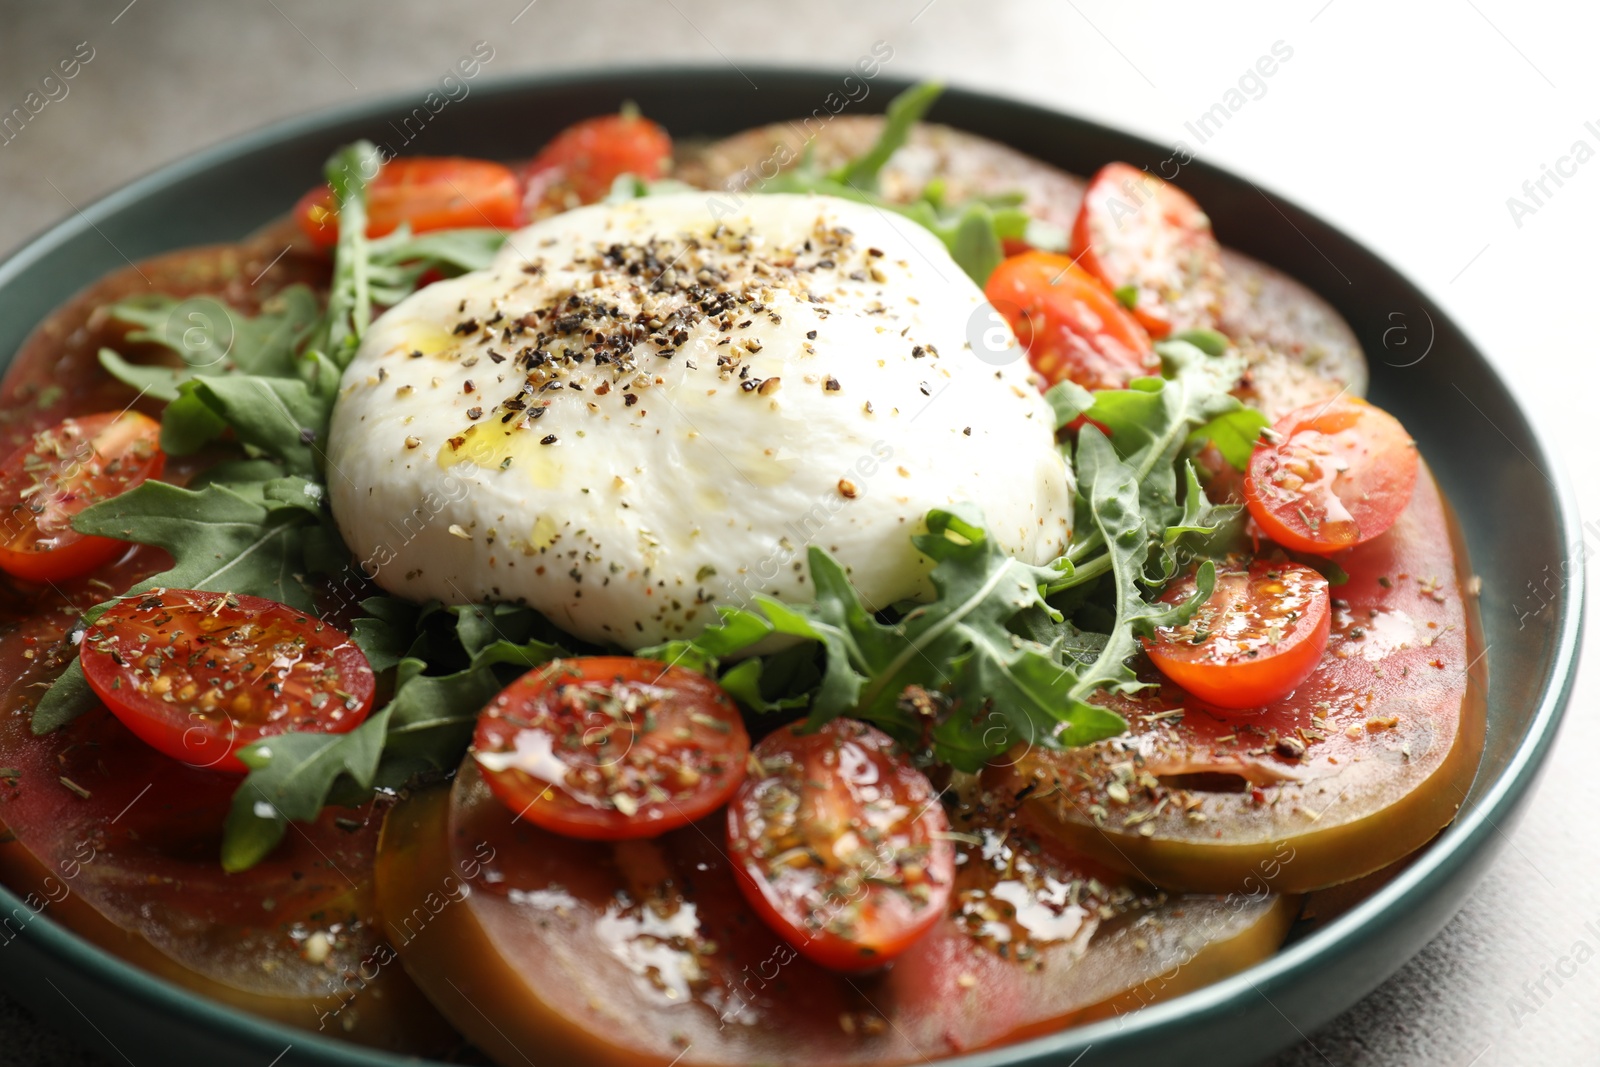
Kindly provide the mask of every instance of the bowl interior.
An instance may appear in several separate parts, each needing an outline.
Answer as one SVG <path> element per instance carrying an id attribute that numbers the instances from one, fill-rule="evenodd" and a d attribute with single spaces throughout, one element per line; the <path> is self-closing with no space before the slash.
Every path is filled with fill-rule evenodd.
<path id="1" fill-rule="evenodd" d="M 1146 1062 L 1243 1062 L 1270 1053 L 1349 1006 L 1418 949 L 1458 908 L 1533 779 L 1564 706 L 1579 635 L 1582 571 L 1573 557 L 1582 543 L 1573 508 L 1553 459 L 1508 389 L 1468 338 L 1428 297 L 1362 246 L 1287 201 L 1198 160 L 1182 165 L 1176 180 L 1206 208 L 1222 241 L 1292 274 L 1331 302 L 1356 329 L 1372 367 L 1371 395 L 1410 428 L 1460 517 L 1474 569 L 1479 576 L 1488 670 L 1488 739 L 1482 766 L 1457 820 L 1410 868 L 1353 912 L 1238 977 L 1116 1020 L 981 1054 L 963 1062 L 990 1064 L 1101 1062 L 1138 1054 Z M 0 267 L 0 359 L 8 360 L 38 319 L 92 280 L 131 261 L 177 247 L 237 239 L 283 212 L 318 176 L 332 149 L 363 135 L 404 153 L 526 157 L 568 122 L 632 100 L 677 136 L 714 135 L 816 112 L 839 87 L 844 73 L 752 70 L 760 90 L 724 69 L 642 70 L 478 85 L 406 140 L 404 122 L 421 104 L 422 93 L 284 124 L 218 148 L 142 179 L 47 231 Z M 31 965 L 0 972 L 14 994 L 69 1026 L 82 1027 L 74 1003 L 120 1048 L 165 1057 L 177 1046 L 199 1063 L 234 1060 L 360 1066 L 407 1062 L 239 1015 L 158 981 L 90 947 L 45 916 L 28 922 L 19 940 Z M 1170 176 L 1174 150 L 1049 110 L 951 89 L 930 117 L 1001 141 L 1082 175 L 1118 158 Z M 851 110 L 876 111 L 906 83 L 880 78 Z M 25 906 L 0 887 L 0 910 Z"/>

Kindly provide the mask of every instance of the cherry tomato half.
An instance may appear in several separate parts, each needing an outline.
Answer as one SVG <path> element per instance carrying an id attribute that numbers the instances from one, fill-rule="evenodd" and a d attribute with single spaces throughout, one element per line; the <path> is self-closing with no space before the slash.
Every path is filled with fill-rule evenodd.
<path id="1" fill-rule="evenodd" d="M 303 612 L 265 598 L 208 591 L 157 589 L 121 599 L 86 630 L 79 653 L 85 676 L 96 695 L 136 735 L 161 752 L 194 766 L 242 773 L 248 769 L 236 755 L 238 749 L 260 739 L 291 731 L 346 733 L 364 721 L 373 701 L 376 680 L 364 655 L 346 634 Z"/>
<path id="2" fill-rule="evenodd" d="M 1032 251 L 1005 260 L 993 271 L 985 287 L 986 298 L 1006 317 L 1034 368 L 1052 385 L 1066 378 L 1090 390 L 1125 388 L 1132 379 L 1158 372 L 1159 366 L 1146 331 L 1101 282 L 1062 255 Z"/>
<path id="3" fill-rule="evenodd" d="M 527 673 L 495 697 L 479 717 L 473 750 L 488 787 L 503 803 L 538 826 L 573 837 L 601 840 L 653 837 L 707 815 L 725 803 L 744 777 L 750 742 L 737 707 L 715 682 L 696 672 L 634 657 L 591 657 L 555 661 Z"/>
<path id="4" fill-rule="evenodd" d="M 1331 617 L 1328 581 L 1312 568 L 1297 563 L 1256 560 L 1247 566 L 1218 567 L 1214 591 L 1189 622 L 1181 626 L 1160 628 L 1143 643 L 1152 661 L 1165 676 L 1194 696 L 1224 709 L 1260 708 L 1292 692 L 1313 671 L 1329 641 Z M 1176 605 L 1194 595 L 1197 586 L 1193 572 L 1175 581 L 1159 599 Z"/>
<path id="5" fill-rule="evenodd" d="M 1361 399 L 1347 398 L 1301 408 L 1287 414 L 1273 426 L 1275 440 L 1259 442 L 1252 455 L 1245 483 L 1245 498 L 1250 512 L 1267 536 L 1288 549 L 1324 555 L 1365 543 L 1390 529 L 1410 501 L 1417 478 L 1418 458 L 1414 442 L 1394 417 Z"/>
<path id="6" fill-rule="evenodd" d="M 810 960 L 837 971 L 877 969 L 913 945 L 945 912 L 954 878 L 954 852 L 947 817 L 936 791 L 926 777 L 895 750 L 894 742 L 879 730 L 856 720 L 838 719 L 807 735 L 785 726 L 764 739 L 752 753 L 761 773 L 746 780 L 728 807 L 729 850 L 745 896 L 770 927 Z"/>
<path id="7" fill-rule="evenodd" d="M 461 157 L 405 157 L 387 161 L 368 186 L 368 237 L 381 237 L 408 223 L 413 233 L 447 229 L 483 227 L 508 228 L 516 224 L 521 191 L 513 171 L 498 163 Z M 295 208 L 295 218 L 309 238 L 319 246 L 332 247 L 338 238 L 338 221 L 331 190 L 325 185 L 307 191 Z"/>
<path id="8" fill-rule="evenodd" d="M 1213 327 L 1220 304 L 1223 275 L 1220 250 L 1208 218 L 1187 194 L 1159 178 L 1125 163 L 1111 163 L 1102 168 L 1090 183 L 1072 231 L 1070 251 L 1083 267 L 1114 292 L 1129 290 L 1134 314 L 1153 337 L 1162 338 L 1176 328 Z"/>
<path id="9" fill-rule="evenodd" d="M 114 539 L 79 534 L 70 525 L 72 518 L 91 505 L 127 491 L 162 472 L 166 457 L 159 447 L 160 424 L 136 411 L 69 418 L 39 433 L 0 465 L 0 516 L 4 516 L 4 529 L 0 531 L 0 568 L 18 578 L 35 581 L 56 581 L 85 574 L 119 555 L 127 545 Z"/>
<path id="10" fill-rule="evenodd" d="M 526 216 L 531 218 L 604 199 L 617 177 L 629 173 L 650 182 L 663 176 L 672 153 L 672 140 L 661 126 L 634 113 L 625 112 L 582 120 L 560 132 L 523 169 Z"/>

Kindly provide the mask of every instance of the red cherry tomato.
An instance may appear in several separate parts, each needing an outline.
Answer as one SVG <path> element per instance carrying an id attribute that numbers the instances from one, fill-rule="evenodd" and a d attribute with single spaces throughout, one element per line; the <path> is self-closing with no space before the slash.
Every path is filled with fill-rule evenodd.
<path id="1" fill-rule="evenodd" d="M 1207 217 L 1187 194 L 1155 176 L 1124 163 L 1107 164 L 1090 183 L 1073 228 L 1070 252 L 1084 267 L 1114 292 L 1129 291 L 1135 315 L 1153 337 L 1162 338 L 1176 328 L 1213 327 L 1220 304 L 1223 275 L 1220 250 Z"/>
<path id="2" fill-rule="evenodd" d="M 995 269 L 985 287 L 986 297 L 1007 319 L 1035 369 L 1052 385 L 1066 378 L 1090 390 L 1125 388 L 1132 379 L 1157 372 L 1159 367 L 1147 332 L 1102 283 L 1064 256 L 1034 250 L 1005 260 Z"/>
<path id="3" fill-rule="evenodd" d="M 954 878 L 954 856 L 946 814 L 930 781 L 899 754 L 887 734 L 859 721 L 838 718 L 815 733 L 801 734 L 792 725 L 773 732 L 752 753 L 760 774 L 747 779 L 730 804 L 728 818 L 729 851 L 744 894 L 758 914 L 796 949 L 817 964 L 845 972 L 878 968 L 912 946 L 945 912 Z"/>
<path id="4" fill-rule="evenodd" d="M 79 653 L 85 677 L 96 695 L 136 735 L 159 751 L 194 766 L 241 773 L 248 769 L 236 755 L 238 749 L 260 739 L 291 731 L 345 733 L 365 720 L 374 698 L 375 677 L 364 655 L 346 634 L 303 612 L 264 598 L 208 591 L 156 589 L 120 600 L 86 630 Z"/>
<path id="5" fill-rule="evenodd" d="M 672 141 L 661 126 L 632 112 L 590 118 L 572 125 L 553 138 L 521 172 L 525 187 L 524 203 L 527 217 L 538 217 L 582 204 L 595 203 L 606 196 L 616 178 L 628 172 L 648 181 L 662 177 L 672 156 Z"/>
<path id="6" fill-rule="evenodd" d="M 455 157 L 405 157 L 387 161 L 368 187 L 368 237 L 381 237 L 406 223 L 414 233 L 446 229 L 483 227 L 506 228 L 516 225 L 520 200 L 520 188 L 513 172 L 501 164 L 475 159 Z M 338 224 L 331 191 L 325 184 L 306 192 L 294 210 L 295 217 L 308 237 L 319 246 L 330 247 L 337 242 Z"/>
<path id="7" fill-rule="evenodd" d="M 1312 568 L 1297 563 L 1256 560 L 1247 567 L 1218 567 L 1215 590 L 1186 625 L 1160 628 L 1142 643 L 1159 671 L 1188 692 L 1223 709 L 1261 708 L 1289 694 L 1313 671 L 1328 643 L 1331 621 L 1328 581 Z M 1175 581 L 1159 598 L 1165 603 L 1181 603 L 1197 591 L 1193 572 Z"/>
<path id="8" fill-rule="evenodd" d="M 0 465 L 0 511 L 6 525 L 0 533 L 0 568 L 13 576 L 32 581 L 56 581 L 83 575 L 118 556 L 126 547 L 125 542 L 77 533 L 70 525 L 72 518 L 90 505 L 121 494 L 162 473 L 166 457 L 159 447 L 160 424 L 136 411 L 69 418 L 39 433 Z"/>
<path id="9" fill-rule="evenodd" d="M 499 694 L 480 715 L 474 739 L 474 755 L 491 791 L 512 810 L 543 828 L 573 837 L 602 840 L 653 837 L 707 815 L 724 804 L 743 778 L 750 741 L 737 707 L 715 682 L 696 672 L 634 657 L 591 657 L 556 661 L 530 671 Z"/>
<path id="10" fill-rule="evenodd" d="M 1367 542 L 1389 529 L 1409 503 L 1417 477 L 1418 459 L 1415 443 L 1394 417 L 1365 401 L 1350 398 L 1300 408 L 1284 416 L 1273 426 L 1275 441 L 1259 443 L 1252 455 L 1244 486 L 1248 509 L 1267 536 L 1288 549 L 1324 555 Z"/>

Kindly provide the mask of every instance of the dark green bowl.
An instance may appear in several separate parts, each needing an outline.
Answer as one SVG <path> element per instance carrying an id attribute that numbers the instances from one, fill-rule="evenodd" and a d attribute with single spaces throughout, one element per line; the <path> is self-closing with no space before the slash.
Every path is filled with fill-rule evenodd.
<path id="1" fill-rule="evenodd" d="M 1478 349 L 1426 295 L 1372 253 L 1319 219 L 1242 179 L 1197 162 L 1183 166 L 1180 182 L 1204 205 L 1228 243 L 1297 277 L 1328 299 L 1354 327 L 1372 361 L 1372 395 L 1411 429 L 1459 514 L 1481 589 L 1490 681 L 1487 747 L 1479 774 L 1457 820 L 1400 875 L 1351 912 L 1245 972 L 1176 1000 L 1123 1017 L 952 1061 L 965 1067 L 1057 1063 L 1221 1064 L 1254 1061 L 1302 1038 L 1365 995 L 1421 948 L 1457 910 L 1504 842 L 1547 753 L 1569 694 L 1581 634 L 1582 569 L 1572 557 L 1582 541 L 1574 504 L 1546 444 Z M 610 110 L 628 98 L 674 133 L 715 135 L 810 113 L 840 86 L 841 73 L 756 70 L 759 93 L 735 70 L 637 70 L 477 85 L 402 146 L 393 125 L 420 104 L 422 93 L 282 124 L 222 146 L 139 180 L 44 233 L 0 267 L 0 350 L 8 359 L 35 323 L 82 287 L 134 259 L 189 245 L 234 240 L 282 213 L 316 178 L 331 149 L 361 136 L 388 141 L 405 153 L 526 156 L 572 119 Z M 41 1014 L 95 1042 L 86 1022 L 132 1061 L 373 1067 L 411 1062 L 246 1016 L 169 985 L 106 954 L 51 921 L 47 911 L 11 942 L 0 970 L 0 985 Z M 956 89 L 942 97 L 932 118 L 1011 144 L 1025 152 L 1083 175 L 1116 158 L 1156 168 L 1174 154 L 1156 144 L 1037 107 Z M 900 87 L 875 81 L 865 107 L 876 110 Z M 0 912 L 23 907 L 15 895 L 0 889 Z"/>

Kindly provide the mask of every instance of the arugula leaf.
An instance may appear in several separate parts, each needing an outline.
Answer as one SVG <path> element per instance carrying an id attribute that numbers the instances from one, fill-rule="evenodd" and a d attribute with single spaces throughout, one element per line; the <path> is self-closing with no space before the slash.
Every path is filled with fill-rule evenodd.
<path id="1" fill-rule="evenodd" d="M 218 376 L 236 373 L 288 376 L 294 374 L 295 354 L 319 320 L 320 310 L 316 295 L 305 285 L 293 284 L 264 301 L 259 315 L 245 317 L 215 298 L 202 296 L 182 300 L 161 294 L 135 297 L 114 304 L 108 309 L 112 317 L 139 327 L 128 334 L 130 342 L 159 344 L 177 355 L 184 364 L 182 368 L 131 363 L 109 348 L 100 350 L 100 362 L 113 376 L 164 401 L 175 400 L 181 383 L 197 376 Z"/>
<path id="2" fill-rule="evenodd" d="M 54 731 L 98 706 L 99 700 L 87 683 L 80 660 L 74 658 L 37 703 L 31 721 L 32 733 L 41 735 Z"/>
<path id="3" fill-rule="evenodd" d="M 374 672 L 380 673 L 396 666 L 405 656 L 415 640 L 420 606 L 404 599 L 376 595 L 360 602 L 364 615 L 353 621 L 351 636 L 366 657 Z"/>
<path id="4" fill-rule="evenodd" d="M 914 86 L 897 95 L 886 108 L 885 123 L 876 142 L 867 152 L 833 171 L 827 176 L 831 181 L 866 191 L 876 191 L 880 172 L 891 156 L 906 143 L 913 128 L 942 93 L 944 86 L 937 82 L 925 82 Z"/>
<path id="5" fill-rule="evenodd" d="M 1095 527 L 1109 552 L 1116 618 L 1103 649 L 1078 681 L 1077 695 L 1084 696 L 1100 687 L 1130 693 L 1143 687 L 1127 663 L 1139 650 L 1138 636 L 1149 636 L 1155 627 L 1183 624 L 1211 594 L 1215 579 L 1214 565 L 1208 560 L 1201 564 L 1196 577 L 1197 593 L 1179 606 L 1147 602 L 1140 593 L 1153 534 L 1150 517 L 1142 507 L 1141 488 L 1130 465 L 1118 457 L 1107 438 L 1095 427 L 1089 424 L 1080 430 L 1077 456 L 1082 484 L 1086 487 Z"/>
<path id="6" fill-rule="evenodd" d="M 1091 408 L 1095 401 L 1094 394 L 1068 379 L 1064 379 L 1048 389 L 1045 393 L 1045 399 L 1051 406 L 1054 416 L 1054 429 L 1059 430 L 1065 427 Z"/>
<path id="7" fill-rule="evenodd" d="M 1189 445 L 1214 444 L 1230 465 L 1241 471 L 1246 470 L 1261 430 L 1271 425 L 1269 419 L 1256 408 L 1242 407 L 1217 416 L 1194 430 L 1189 437 Z"/>
<path id="8" fill-rule="evenodd" d="M 180 384 L 178 398 L 164 410 L 161 442 L 164 450 L 175 455 L 191 454 L 230 429 L 249 454 L 272 457 L 294 473 L 311 474 L 318 470 L 320 451 L 314 445 L 325 436 L 331 412 L 331 398 L 316 394 L 305 382 L 295 379 L 240 374 L 213 378 L 196 378 Z"/>
<path id="9" fill-rule="evenodd" d="M 149 480 L 130 491 L 86 509 L 73 519 L 73 528 L 82 533 L 159 546 L 173 556 L 174 566 L 133 586 L 129 595 L 158 587 L 232 592 L 269 598 L 308 612 L 314 609 L 310 596 L 296 576 L 300 562 L 294 531 L 312 520 L 304 510 L 277 502 L 256 501 L 226 486 L 213 484 L 198 491 Z"/>
<path id="10" fill-rule="evenodd" d="M 677 640 L 640 649 L 634 654 L 640 658 L 652 659 L 708 674 L 714 673 L 720 660 L 749 648 L 774 633 L 774 625 L 755 612 L 721 605 L 718 609 L 719 622 L 708 626 L 692 640 Z"/>
<path id="11" fill-rule="evenodd" d="M 969 205 L 962 213 L 946 243 L 957 264 L 972 278 L 983 284 L 1004 258 L 1004 250 L 997 231 L 995 215 L 988 206 L 979 201 Z"/>
<path id="12" fill-rule="evenodd" d="M 814 727 L 846 713 L 875 723 L 916 751 L 930 741 L 935 757 L 968 771 L 1020 740 L 1049 745 L 1082 744 L 1123 731 L 1122 719 L 1074 694 L 1078 680 L 1060 645 L 1029 641 L 1006 627 L 1019 613 L 1035 610 L 1054 615 L 1040 591 L 1058 572 L 1017 561 L 989 537 L 976 510 L 964 507 L 929 512 L 926 532 L 913 538 L 916 548 L 935 563 L 930 577 L 938 595 L 931 603 L 914 606 L 895 623 L 882 622 L 863 604 L 842 567 L 825 551 L 813 545 L 807 556 L 816 600 L 810 605 L 791 605 L 763 596 L 756 603 L 770 626 L 763 627 L 750 611 L 726 610 L 723 623 L 695 640 L 671 646 L 682 664 L 714 669 L 717 658 L 746 649 L 773 631 L 818 643 L 823 651 L 820 679 L 807 679 L 809 724 Z M 744 703 L 760 711 L 802 706 L 798 694 L 775 700 L 758 687 L 767 662 L 746 659 L 722 676 Z M 902 698 L 910 688 L 937 694 L 943 714 L 931 722 Z"/>
<path id="13" fill-rule="evenodd" d="M 334 208 L 339 218 L 338 235 L 334 252 L 334 270 L 324 318 L 313 336 L 310 347 L 328 356 L 341 370 L 355 354 L 359 340 L 371 321 L 370 262 L 368 253 L 367 224 L 367 185 L 381 170 L 382 155 L 370 141 L 360 140 L 337 151 L 326 163 L 325 176 L 333 194 Z"/>
<path id="14" fill-rule="evenodd" d="M 503 232 L 488 228 L 440 230 L 418 235 L 411 234 L 408 226 L 402 226 L 391 234 L 367 241 L 369 296 L 373 303 L 391 307 L 415 291 L 422 276 L 432 270 L 449 277 L 488 267 L 507 238 Z"/>
<path id="15" fill-rule="evenodd" d="M 269 854 L 282 838 L 290 821 L 310 821 L 316 819 L 333 784 L 342 774 L 370 787 L 383 746 L 383 733 L 388 719 L 387 708 L 346 734 L 291 733 L 260 741 L 239 750 L 238 756 L 251 770 L 234 796 L 225 826 L 221 855 L 222 867 L 231 873 L 248 869 Z"/>

